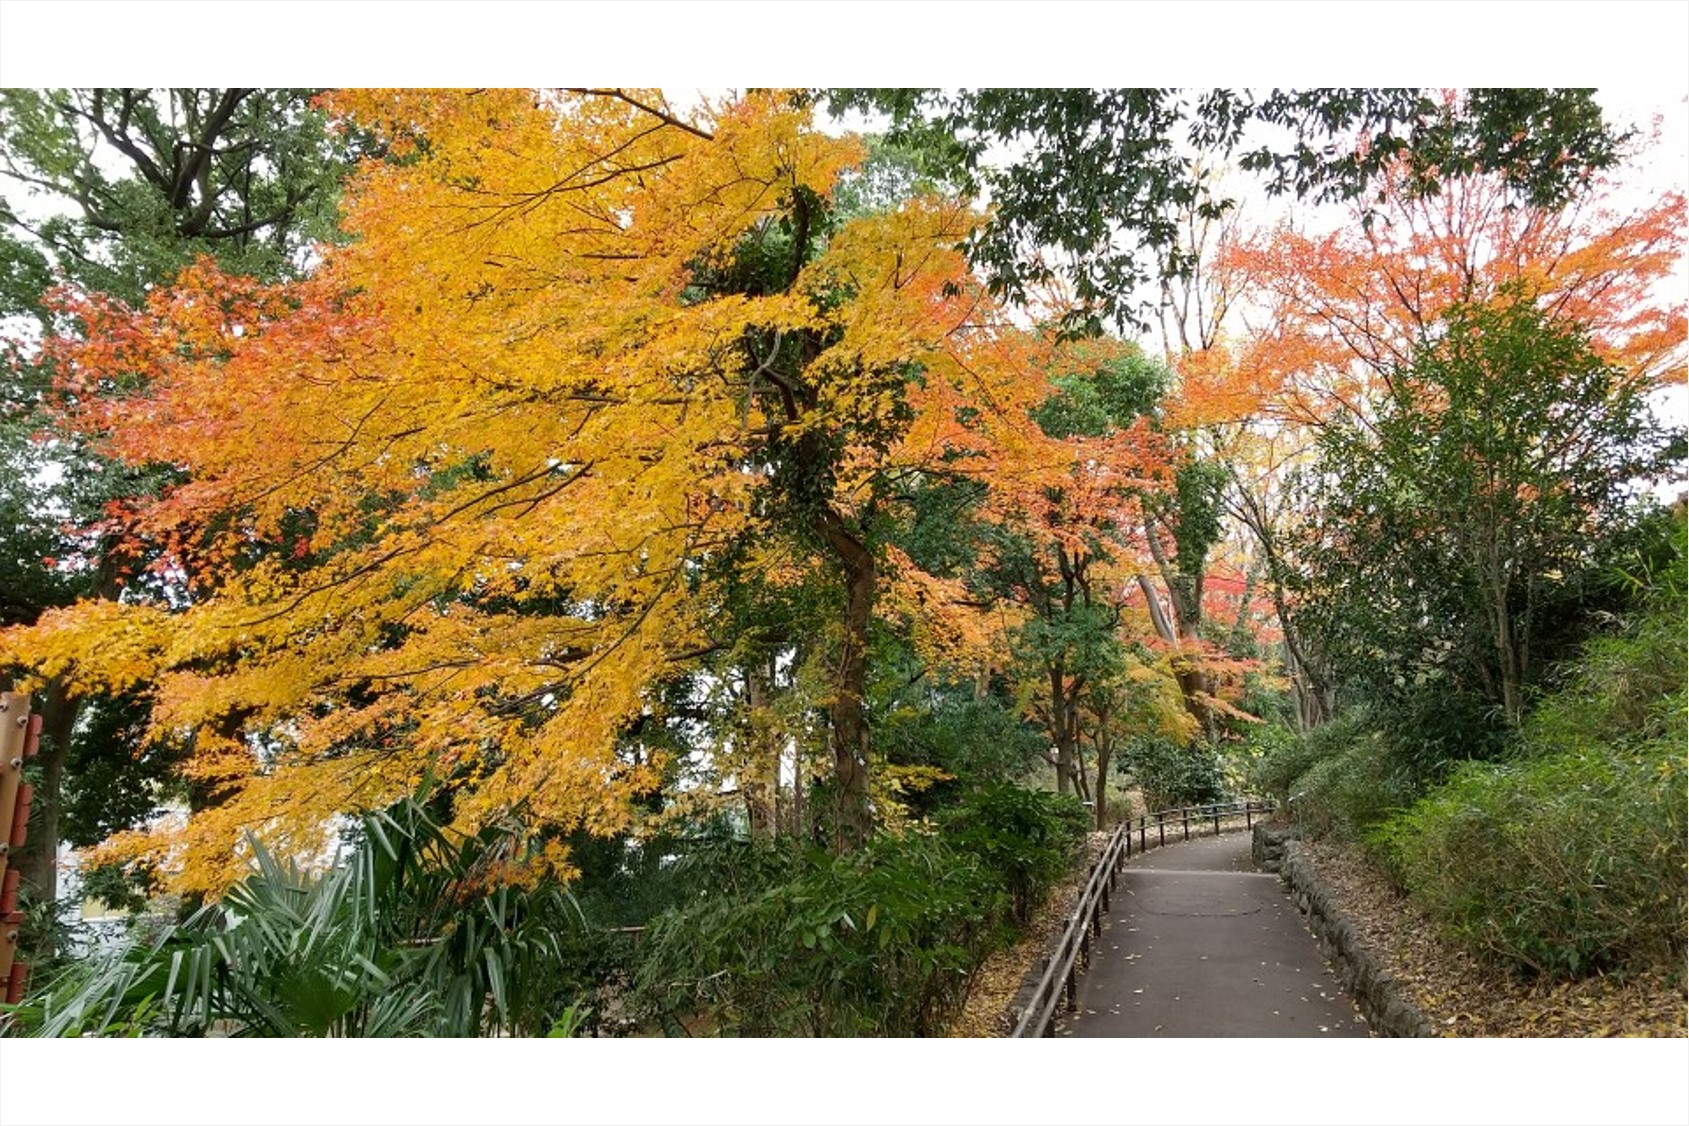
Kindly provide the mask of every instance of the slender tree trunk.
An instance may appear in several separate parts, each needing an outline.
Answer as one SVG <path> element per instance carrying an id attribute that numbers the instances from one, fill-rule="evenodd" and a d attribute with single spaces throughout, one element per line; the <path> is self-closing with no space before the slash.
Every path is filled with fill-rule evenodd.
<path id="1" fill-rule="evenodd" d="M 1107 789 L 1108 769 L 1112 758 L 1113 740 L 1110 728 L 1112 707 L 1097 711 L 1097 724 L 1093 741 L 1097 757 L 1095 795 L 1095 827 L 1100 830 L 1107 827 Z"/>
<path id="2" fill-rule="evenodd" d="M 1056 744 L 1057 756 L 1055 765 L 1058 793 L 1066 794 L 1074 792 L 1074 764 L 1076 760 L 1075 727 L 1073 720 L 1073 706 L 1062 665 L 1058 663 L 1046 667 L 1051 689 L 1051 732 Z"/>
<path id="3" fill-rule="evenodd" d="M 1083 746 L 1081 740 L 1075 739 L 1074 744 L 1075 759 L 1073 765 L 1073 780 L 1078 796 L 1082 802 L 1089 803 L 1093 800 L 1090 790 L 1089 780 L 1083 757 Z"/>
<path id="4" fill-rule="evenodd" d="M 757 661 L 744 667 L 745 685 L 745 755 L 744 776 L 741 783 L 752 840 L 769 838 L 775 834 L 774 803 L 778 785 L 778 758 L 767 744 L 766 734 L 758 729 L 758 714 L 766 706 L 768 695 L 763 669 Z M 775 791 L 771 794 L 769 760 L 772 760 L 772 780 Z"/>
<path id="5" fill-rule="evenodd" d="M 794 837 L 802 839 L 808 836 L 808 827 L 806 821 L 806 812 L 807 785 L 804 773 L 803 752 L 801 747 L 794 741 L 792 749 L 793 773 L 793 785 L 791 807 L 791 831 Z"/>
<path id="6" fill-rule="evenodd" d="M 1499 661 L 1500 683 L 1503 706 L 1510 723 L 1517 724 L 1522 714 L 1522 674 L 1514 639 L 1511 618 L 1506 605 L 1502 600 L 1505 596 L 1504 592 L 1498 595 L 1498 603 L 1493 612 L 1496 646 Z"/>
<path id="7" fill-rule="evenodd" d="M 1112 746 L 1100 743 L 1097 748 L 1097 777 L 1095 791 L 1095 827 L 1100 830 L 1107 827 L 1108 808 L 1106 795 L 1108 771 L 1112 754 Z"/>

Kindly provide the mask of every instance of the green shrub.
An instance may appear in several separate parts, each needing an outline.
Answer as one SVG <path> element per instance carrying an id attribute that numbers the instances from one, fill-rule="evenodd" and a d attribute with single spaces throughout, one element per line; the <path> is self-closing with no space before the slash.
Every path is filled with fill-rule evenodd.
<path id="1" fill-rule="evenodd" d="M 987 952 L 1010 939 L 1055 882 L 1071 870 L 1089 820 L 1076 798 L 998 784 L 972 793 L 945 814 L 938 833 L 879 837 L 862 850 L 838 857 L 813 848 L 745 844 L 711 847 L 675 866 L 696 889 L 690 902 L 658 917 L 648 929 L 631 996 L 638 1013 L 665 1021 L 700 1017 L 717 1031 L 742 1035 L 930 1035 L 939 1032 L 964 997 L 970 976 Z"/>
<path id="2" fill-rule="evenodd" d="M 814 850 L 803 854 L 797 876 L 748 894 L 703 896 L 695 905 L 660 916 L 646 933 L 646 950 L 635 979 L 634 1003 L 647 1014 L 664 1018 L 700 1016 L 728 1034 L 789 1036 L 926 1035 L 937 1033 L 962 999 L 972 970 L 998 937 L 1007 897 L 978 858 L 912 833 L 904 838 L 885 837 L 854 853 L 836 858 Z"/>
<path id="3" fill-rule="evenodd" d="M 1414 801 L 1419 789 L 1414 771 L 1406 764 L 1397 744 L 1382 732 L 1371 731 L 1360 733 L 1335 754 L 1322 758 L 1296 780 L 1287 801 L 1295 820 L 1316 835 L 1332 834 L 1355 839 Z"/>
<path id="4" fill-rule="evenodd" d="M 1119 760 L 1121 772 L 1129 775 L 1142 790 L 1147 807 L 1150 811 L 1222 801 L 1227 797 L 1227 791 L 1220 761 L 1213 749 L 1204 744 L 1186 746 L 1163 739 L 1150 737 L 1131 740 L 1123 747 Z"/>
<path id="5" fill-rule="evenodd" d="M 1681 972 L 1686 942 L 1686 771 L 1684 750 L 1689 731 L 1683 627 L 1682 524 L 1678 524 L 1676 561 L 1649 593 L 1653 606 L 1637 614 L 1622 633 L 1586 642 L 1583 658 L 1561 670 L 1561 687 L 1527 718 L 1507 763 L 1465 765 L 1450 781 L 1374 834 L 1387 862 L 1412 895 L 1455 936 L 1520 968 L 1557 977 L 1662 964 Z"/>
<path id="6" fill-rule="evenodd" d="M 1315 835 L 1333 833 L 1355 839 L 1413 801 L 1425 789 L 1426 758 L 1413 742 L 1396 737 L 1373 709 L 1356 708 L 1306 733 L 1281 735 L 1266 742 L 1253 774 L 1254 784 L 1289 809 L 1299 824 Z"/>
<path id="7" fill-rule="evenodd" d="M 1262 747 L 1262 753 L 1255 763 L 1252 780 L 1255 787 L 1284 804 L 1296 790 L 1298 780 L 1318 762 L 1337 753 L 1359 733 L 1358 713 L 1350 712 L 1327 724 L 1305 733 L 1289 733 L 1288 737 L 1273 740 Z"/>
<path id="8" fill-rule="evenodd" d="M 1597 748 L 1556 754 L 1534 760 L 1497 764 L 1467 763 L 1445 784 L 1373 835 L 1414 899 L 1461 941 L 1531 971 L 1559 977 L 1662 964 L 1681 969 L 1685 948 L 1685 765 L 1681 743 L 1661 741 L 1644 752 L 1616 753 Z"/>
<path id="9" fill-rule="evenodd" d="M 978 858 L 1009 896 L 1014 921 L 1023 925 L 1054 883 L 1070 871 L 1090 823 L 1083 805 L 1074 797 L 998 783 L 970 796 L 943 821 L 946 844 Z"/>

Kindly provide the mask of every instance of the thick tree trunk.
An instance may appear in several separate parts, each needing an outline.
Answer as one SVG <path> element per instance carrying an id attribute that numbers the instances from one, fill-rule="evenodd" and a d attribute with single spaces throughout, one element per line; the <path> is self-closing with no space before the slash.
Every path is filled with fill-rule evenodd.
<path id="1" fill-rule="evenodd" d="M 846 602 L 843 637 L 834 679 L 834 697 L 830 711 L 835 780 L 835 806 L 832 845 L 837 852 L 849 851 L 865 843 L 872 825 L 869 801 L 869 726 L 865 707 L 869 630 L 877 588 L 877 570 L 871 551 L 845 527 L 843 519 L 829 508 L 817 519 L 817 530 L 841 563 L 846 587 Z"/>
<path id="2" fill-rule="evenodd" d="M 64 771 L 71 737 L 81 705 L 79 700 L 69 695 L 61 681 L 53 680 L 39 699 L 42 728 L 38 754 L 34 762 L 39 771 L 27 840 L 17 859 L 21 883 L 29 888 L 36 902 L 56 899 L 58 894 L 57 858 Z"/>

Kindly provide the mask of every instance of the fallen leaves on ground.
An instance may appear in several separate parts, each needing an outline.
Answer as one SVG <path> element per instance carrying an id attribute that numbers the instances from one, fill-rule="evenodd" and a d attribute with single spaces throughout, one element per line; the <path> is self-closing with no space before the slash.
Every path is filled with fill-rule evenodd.
<path id="1" fill-rule="evenodd" d="M 1095 832 L 1089 835 L 1087 861 L 1052 891 L 1041 908 L 1033 916 L 1020 942 L 989 955 L 977 970 L 964 1006 L 952 1021 L 946 1034 L 951 1037 L 1005 1037 L 1012 1029 L 1011 1007 L 1024 981 L 1046 949 L 1057 939 L 1090 873 L 1091 867 L 1108 841 L 1108 832 Z"/>
<path id="2" fill-rule="evenodd" d="M 1382 969 L 1393 975 L 1405 1000 L 1417 1007 L 1442 1035 L 1454 1037 L 1534 1037 L 1685 1036 L 1689 1026 L 1689 1008 L 1682 985 L 1659 975 L 1619 978 L 1600 976 L 1573 982 L 1532 982 L 1485 962 L 1439 935 L 1431 922 L 1360 855 L 1330 841 L 1302 841 L 1300 847 L 1332 895 L 1334 906 L 1348 919 Z"/>

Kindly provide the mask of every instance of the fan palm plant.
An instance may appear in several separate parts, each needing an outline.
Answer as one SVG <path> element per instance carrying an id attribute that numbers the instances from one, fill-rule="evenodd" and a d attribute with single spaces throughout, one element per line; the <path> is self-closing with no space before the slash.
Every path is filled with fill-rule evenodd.
<path id="1" fill-rule="evenodd" d="M 306 872 L 253 842 L 254 871 L 224 897 L 149 943 L 136 942 L 68 968 L 32 1003 L 13 1010 L 19 1030 L 38 1035 L 462 1036 L 537 1033 L 577 1027 L 580 1015 L 550 988 L 562 964 L 559 931 L 580 924 L 579 912 L 563 887 L 550 881 L 529 889 L 490 881 L 493 870 L 516 857 L 517 834 L 494 829 L 459 839 L 432 820 L 421 800 L 407 799 L 392 808 L 365 816 L 341 860 L 321 876 Z"/>

